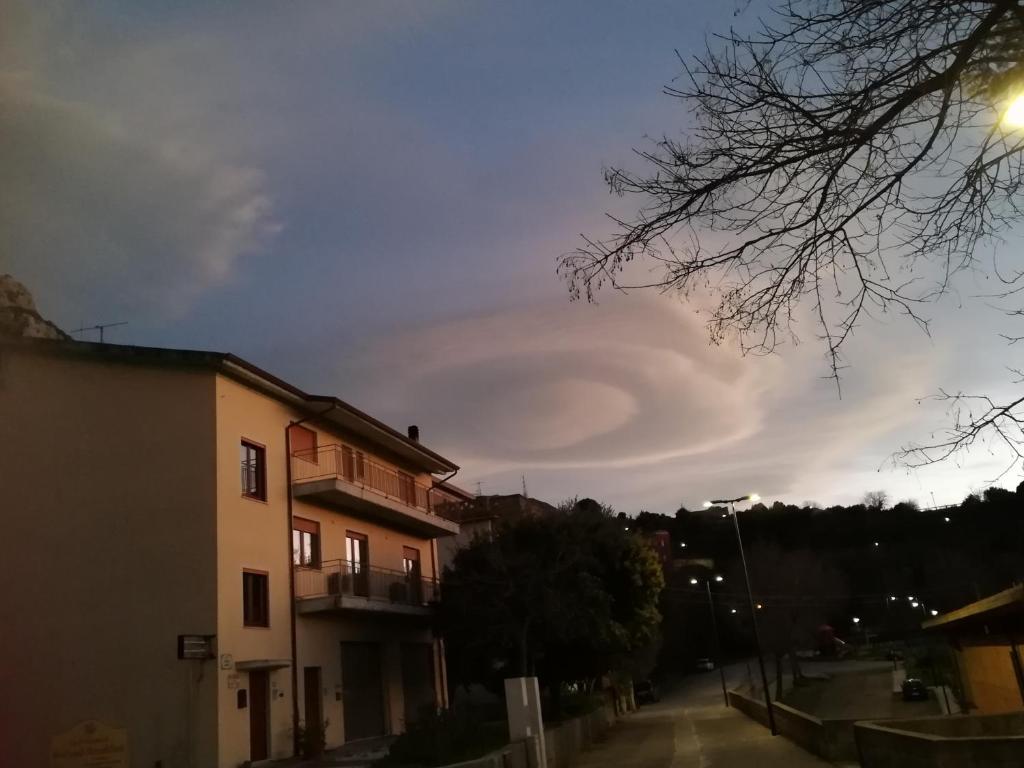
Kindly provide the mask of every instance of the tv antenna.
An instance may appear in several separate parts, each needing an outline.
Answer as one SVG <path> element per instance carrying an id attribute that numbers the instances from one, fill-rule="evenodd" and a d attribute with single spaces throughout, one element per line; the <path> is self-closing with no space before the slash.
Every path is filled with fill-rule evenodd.
<path id="1" fill-rule="evenodd" d="M 71 331 L 71 334 L 81 333 L 88 331 L 99 331 L 99 343 L 104 343 L 104 332 L 106 328 L 128 325 L 127 321 L 122 322 L 119 322 L 103 324 L 99 324 L 92 326 L 84 326 Z"/>

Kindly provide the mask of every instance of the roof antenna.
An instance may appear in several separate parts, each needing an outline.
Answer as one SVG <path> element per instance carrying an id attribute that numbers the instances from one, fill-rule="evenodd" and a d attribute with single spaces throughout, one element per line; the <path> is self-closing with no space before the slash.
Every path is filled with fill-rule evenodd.
<path id="1" fill-rule="evenodd" d="M 93 326 L 81 327 L 70 332 L 72 334 L 95 330 L 99 330 L 99 343 L 104 343 L 104 330 L 107 328 L 122 326 L 127 325 L 127 320 L 122 322 L 119 322 L 103 324 L 98 324 Z"/>
<path id="2" fill-rule="evenodd" d="M 522 486 L 522 494 L 524 498 L 529 498 L 527 490 L 527 486 L 525 478 L 525 474 L 521 476 Z"/>
<path id="3" fill-rule="evenodd" d="M 480 481 L 476 481 L 476 495 L 481 497 L 482 493 L 482 486 Z"/>

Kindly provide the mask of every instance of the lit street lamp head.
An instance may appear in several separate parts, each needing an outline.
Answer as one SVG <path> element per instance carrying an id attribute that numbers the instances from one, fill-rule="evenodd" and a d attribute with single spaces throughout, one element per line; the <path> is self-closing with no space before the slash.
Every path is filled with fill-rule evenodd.
<path id="1" fill-rule="evenodd" d="M 1010 102 L 1009 105 L 1004 113 L 1001 121 L 1003 126 L 1010 129 L 1020 129 L 1024 128 L 1024 91 L 1020 91 Z"/>
<path id="2" fill-rule="evenodd" d="M 689 580 L 691 585 L 696 585 L 699 583 L 698 579 L 694 578 L 692 578 Z"/>
<path id="3" fill-rule="evenodd" d="M 713 579 L 717 582 L 722 582 L 724 581 L 724 577 L 720 575 L 716 575 Z"/>

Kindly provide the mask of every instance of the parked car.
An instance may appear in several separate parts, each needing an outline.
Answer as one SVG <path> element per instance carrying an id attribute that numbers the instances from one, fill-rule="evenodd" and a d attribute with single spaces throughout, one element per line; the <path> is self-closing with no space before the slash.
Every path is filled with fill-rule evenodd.
<path id="1" fill-rule="evenodd" d="M 708 658 L 702 658 L 696 660 L 695 666 L 696 670 L 701 671 L 713 671 L 715 667 L 714 661 Z"/>
<path id="2" fill-rule="evenodd" d="M 928 689 L 921 679 L 913 678 L 907 678 L 902 684 L 902 697 L 904 701 L 925 701 L 929 699 L 929 693 Z"/>
<path id="3" fill-rule="evenodd" d="M 635 700 L 637 704 L 654 703 L 660 701 L 660 695 L 654 682 L 648 679 L 635 683 L 633 689 Z"/>

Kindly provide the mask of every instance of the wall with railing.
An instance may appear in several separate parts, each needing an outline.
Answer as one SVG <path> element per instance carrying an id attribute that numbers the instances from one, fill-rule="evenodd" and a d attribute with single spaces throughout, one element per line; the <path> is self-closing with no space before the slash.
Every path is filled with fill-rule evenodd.
<path id="1" fill-rule="evenodd" d="M 332 596 L 358 597 L 404 605 L 423 606 L 438 600 L 438 586 L 436 581 L 422 577 L 418 574 L 372 567 L 345 560 L 330 560 L 315 566 L 295 566 L 295 593 L 297 599 Z"/>

